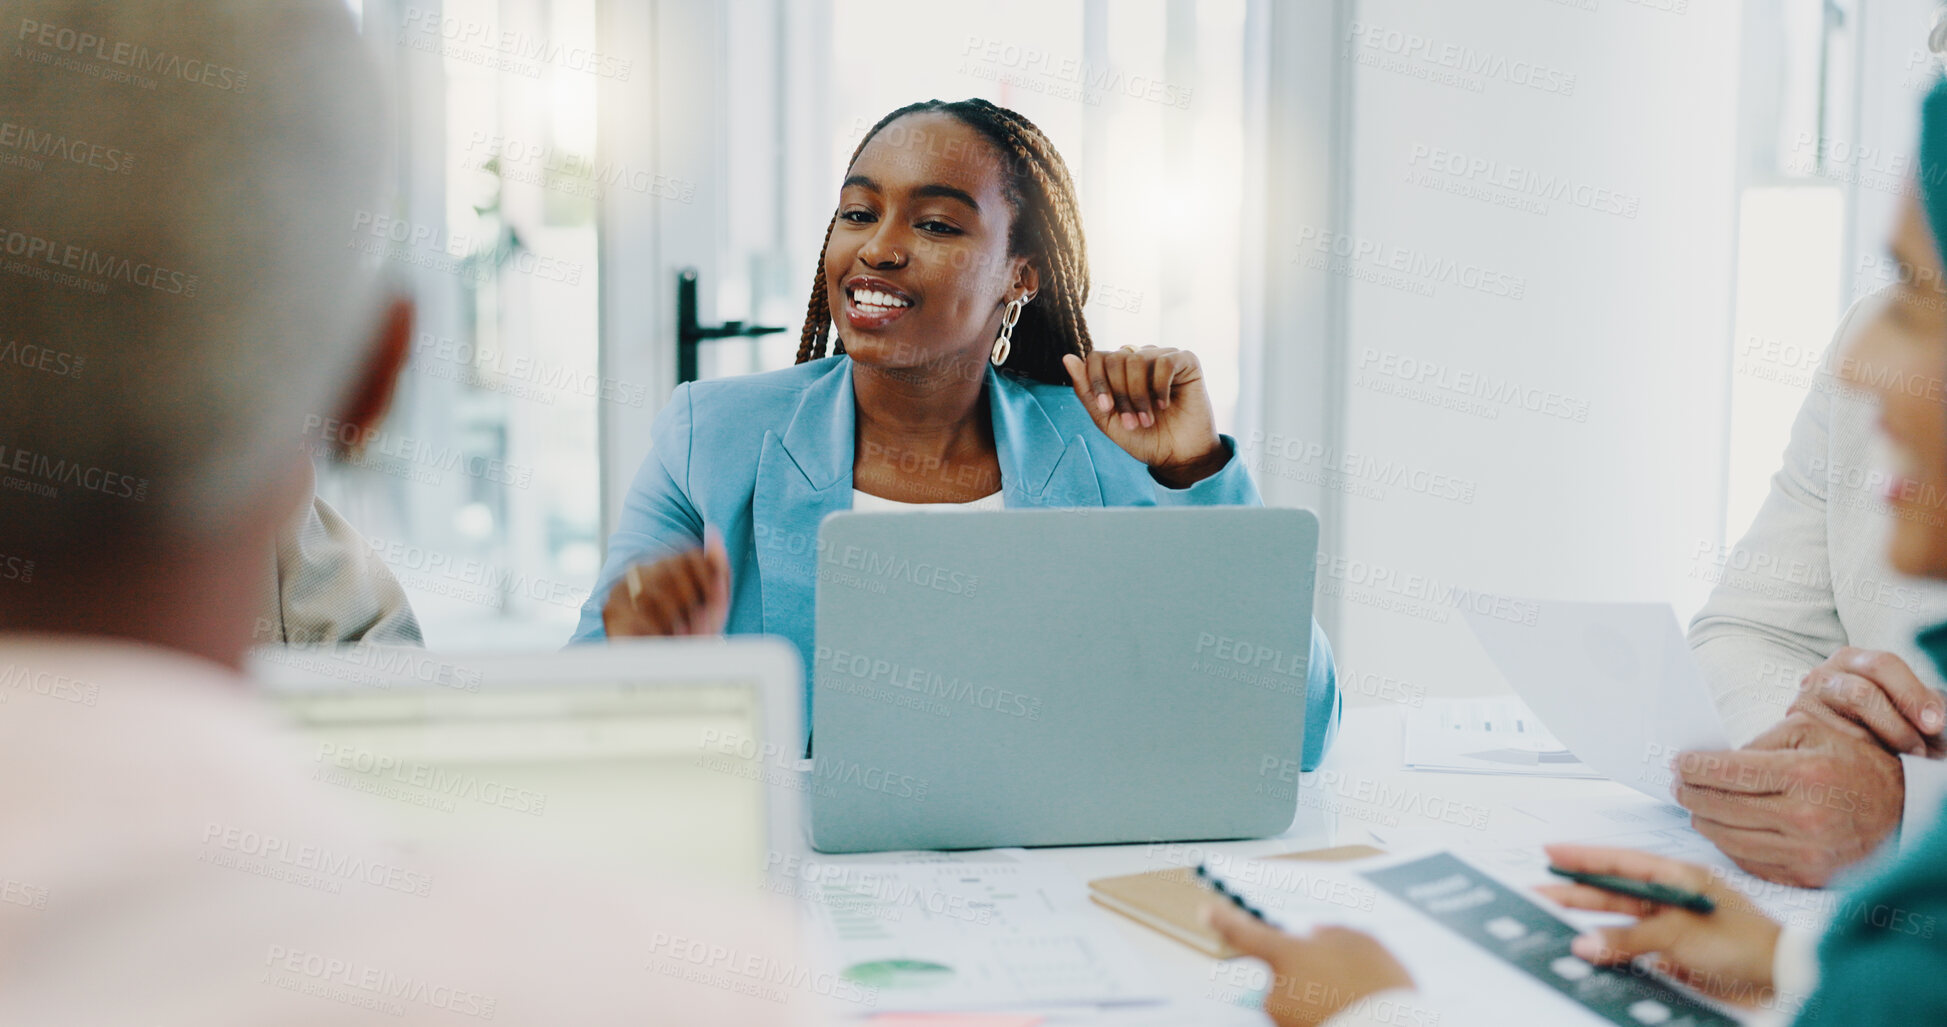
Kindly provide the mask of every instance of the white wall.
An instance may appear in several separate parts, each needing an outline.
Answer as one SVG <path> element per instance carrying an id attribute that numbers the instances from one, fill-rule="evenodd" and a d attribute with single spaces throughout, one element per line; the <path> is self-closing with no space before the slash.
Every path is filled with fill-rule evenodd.
<path id="1" fill-rule="evenodd" d="M 1809 391 L 1813 371 L 1845 309 L 1856 296 L 1885 285 L 1880 258 L 1917 155 L 1919 99 L 1940 72 L 1925 43 L 1939 0 L 1860 0 L 1835 19 L 1810 0 L 1745 0 L 1742 88 L 1744 158 L 1733 394 L 1726 537 L 1741 537 L 1767 493 L 1795 413 Z"/>
<path id="2" fill-rule="evenodd" d="M 1869 274 L 1861 278 L 1857 273 L 1860 259 L 1880 257 L 1899 209 L 1901 186 L 1896 168 L 1911 168 L 1918 160 L 1919 102 L 1940 74 L 1940 63 L 1927 51 L 1926 40 L 1940 0 L 1869 0 L 1859 11 L 1855 128 L 1854 147 L 1829 153 L 1836 158 L 1826 176 L 1849 187 L 1853 195 L 1851 248 L 1844 278 L 1849 293 L 1869 292 L 1885 283 Z"/>
<path id="3" fill-rule="evenodd" d="M 1336 639 L 1352 703 L 1417 694 L 1482 694 L 1506 689 L 1468 634 L 1447 590 L 1450 585 L 1521 597 L 1671 600 L 1685 616 L 1704 596 L 1696 550 L 1720 539 L 1732 306 L 1738 5 L 1699 0 L 1364 0 L 1345 45 L 1354 58 L 1351 238 L 1333 241 L 1365 254 L 1309 273 L 1349 276 L 1345 445 L 1326 456 L 1282 455 L 1285 470 L 1334 472 L 1344 493 L 1342 549 L 1321 566 L 1320 589 L 1340 592 Z M 1532 196 L 1497 184 L 1515 175 L 1568 183 L 1568 196 Z M 1441 369 L 1419 386 L 1405 379 L 1429 361 Z M 1488 395 L 1466 393 L 1470 379 L 1495 386 Z M 1450 264 L 1462 280 L 1436 277 Z"/>

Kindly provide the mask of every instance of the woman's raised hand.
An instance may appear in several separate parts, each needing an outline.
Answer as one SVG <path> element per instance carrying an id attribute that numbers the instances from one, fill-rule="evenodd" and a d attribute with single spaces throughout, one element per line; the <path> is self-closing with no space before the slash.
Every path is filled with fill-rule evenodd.
<path id="1" fill-rule="evenodd" d="M 1169 487 L 1184 488 L 1222 469 L 1231 457 L 1217 432 L 1197 356 L 1186 350 L 1159 347 L 1125 348 L 1112 352 L 1092 351 L 1085 359 L 1072 354 L 1062 357 L 1076 394 L 1101 430 L 1113 441 L 1150 468 L 1155 477 Z"/>
<path id="2" fill-rule="evenodd" d="M 703 546 L 649 563 L 633 565 L 612 590 L 603 610 L 604 626 L 608 637 L 702 635 L 720 634 L 726 625 L 731 593 L 729 560 L 721 537 L 710 531 Z"/>

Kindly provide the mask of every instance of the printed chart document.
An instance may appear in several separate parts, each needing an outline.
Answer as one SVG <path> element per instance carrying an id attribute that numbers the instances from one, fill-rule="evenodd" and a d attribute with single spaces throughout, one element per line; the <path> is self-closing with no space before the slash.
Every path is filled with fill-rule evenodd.
<path id="1" fill-rule="evenodd" d="M 1533 623 L 1518 623 L 1471 611 L 1462 611 L 1475 636 L 1507 681 L 1554 735 L 1600 774 L 1654 798 L 1667 798 L 1671 777 L 1669 762 L 1679 751 L 1727 749 L 1732 746 L 1701 675 L 1668 604 L 1538 601 Z"/>
<path id="2" fill-rule="evenodd" d="M 1834 915 L 1845 908 L 1849 894 L 1843 889 L 1806 889 L 1770 882 L 1745 873 L 1690 825 L 1690 812 L 1675 804 L 1629 796 L 1612 800 L 1542 799 L 1519 802 L 1514 808 L 1544 826 L 1540 830 L 1514 831 L 1500 840 L 1532 839 L 1532 844 L 1504 847 L 1500 852 L 1469 853 L 1483 865 L 1495 865 L 1507 876 L 1536 883 L 1553 880 L 1546 872 L 1546 858 L 1538 846 L 1546 842 L 1565 841 L 1639 850 L 1705 866 L 1780 922 L 1819 934 Z"/>
<path id="3" fill-rule="evenodd" d="M 1572 955 L 1568 947 L 1580 928 L 1557 916 L 1523 889 L 1451 852 L 1435 852 L 1340 863 L 1328 870 L 1275 867 L 1262 872 L 1225 875 L 1227 883 L 1281 926 L 1297 931 L 1328 923 L 1346 924 L 1373 934 L 1395 954 L 1415 978 L 1418 994 L 1398 1000 L 1396 1008 L 1367 1010 L 1385 1023 L 1501 1026 L 1514 1024 L 1727 1027 L 1740 1021 L 1728 1010 L 1660 979 L 1619 968 L 1598 968 Z M 1342 875 L 1338 888 L 1321 886 L 1321 874 Z"/>
<path id="4" fill-rule="evenodd" d="M 1586 796 L 1524 800 L 1513 804 L 1512 816 L 1496 817 L 1492 831 L 1445 832 L 1437 837 L 1429 831 L 1400 836 L 1396 846 L 1447 847 L 1519 888 L 1560 881 L 1547 872 L 1546 844 L 1561 842 L 1638 850 L 1705 866 L 1780 922 L 1819 934 L 1832 916 L 1846 908 L 1847 894 L 1842 890 L 1803 889 L 1765 881 L 1742 871 L 1690 825 L 1690 812 L 1666 800 L 1660 802 L 1618 789 L 1613 797 Z"/>
<path id="5" fill-rule="evenodd" d="M 1060 865 L 1027 861 L 985 862 L 833 862 L 805 875 L 798 894 L 820 948 L 831 953 L 837 975 L 858 998 L 861 1012 L 942 1012 L 1161 1002 L 1168 996 L 1147 984 L 1136 956 L 1119 937 L 1083 917 L 1088 905 L 1084 884 Z"/>
<path id="6" fill-rule="evenodd" d="M 1520 699 L 1511 695 L 1463 699 L 1428 699 L 1423 706 L 1407 711 L 1404 762 L 1408 770 L 1578 778 L 1600 778 L 1604 775 L 1587 765 L 1559 741 Z"/>

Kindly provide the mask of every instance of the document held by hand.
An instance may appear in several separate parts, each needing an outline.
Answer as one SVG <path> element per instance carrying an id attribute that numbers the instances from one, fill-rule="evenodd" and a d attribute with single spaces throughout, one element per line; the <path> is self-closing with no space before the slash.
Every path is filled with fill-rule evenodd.
<path id="1" fill-rule="evenodd" d="M 1533 623 L 1516 623 L 1465 610 L 1467 623 L 1497 668 L 1548 729 L 1581 760 L 1606 776 L 1654 798 L 1667 799 L 1672 778 L 1669 764 L 1678 751 L 1731 748 L 1730 741 L 1670 606 L 1659 603 L 1607 603 L 1540 601 Z"/>

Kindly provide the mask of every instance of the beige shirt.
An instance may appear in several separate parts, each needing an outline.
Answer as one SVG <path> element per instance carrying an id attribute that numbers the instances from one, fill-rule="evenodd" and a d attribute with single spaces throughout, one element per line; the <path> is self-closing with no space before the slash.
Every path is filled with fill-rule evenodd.
<path id="1" fill-rule="evenodd" d="M 1900 575 L 1884 558 L 1893 511 L 1876 493 L 1884 465 L 1874 457 L 1877 409 L 1870 395 L 1832 376 L 1850 330 L 1869 319 L 1878 297 L 1866 297 L 1849 310 L 1815 373 L 1768 497 L 1745 535 L 1732 547 L 1713 549 L 1700 544 L 1694 572 L 1716 583 L 1711 596 L 1693 620 L 1688 636 L 1735 744 L 1745 744 L 1784 716 L 1805 673 L 1846 645 L 1898 653 L 1925 683 L 1941 686 L 1931 661 L 1912 643 L 1918 629 L 1947 619 L 1947 585 Z M 1803 999 L 1817 986 L 1816 932 L 1787 926 L 1773 960 L 1778 992 Z M 1947 780 L 1940 762 L 1909 759 L 1906 837 L 1918 837 L 1916 823 L 1936 807 Z M 1385 992 L 1328 1020 L 1325 1027 L 1374 1027 L 1384 1021 L 1373 1011 L 1415 1001 L 1412 991 Z M 1762 1023 L 1785 1022 L 1790 1012 L 1767 1009 Z"/>
<path id="2" fill-rule="evenodd" d="M 797 946 L 789 910 L 758 906 L 756 895 L 720 896 L 648 873 L 626 882 L 601 881 L 575 867 L 522 863 L 478 851 L 401 851 L 299 771 L 297 757 L 244 681 L 220 668 L 174 652 L 118 642 L 0 634 L 0 1023 L 209 1027 L 330 1024 L 767 1024 L 816 1022 L 825 1007 Z"/>
<path id="3" fill-rule="evenodd" d="M 400 584 L 360 532 L 324 501 L 315 497 L 281 532 L 260 593 L 259 614 L 252 635 L 257 644 L 324 645 L 353 642 L 396 645 L 423 645 L 420 627 Z"/>
<path id="4" fill-rule="evenodd" d="M 1872 395 L 1833 376 L 1850 331 L 1868 322 L 1884 298 L 1878 294 L 1861 299 L 1848 311 L 1815 374 L 1767 498 L 1744 536 L 1733 546 L 1699 554 L 1696 571 L 1717 585 L 1692 622 L 1688 638 L 1735 744 L 1743 745 L 1783 718 L 1805 673 L 1846 645 L 1900 655 L 1922 681 L 1938 689 L 1942 683 L 1931 661 L 1913 644 L 1917 630 L 1947 620 L 1947 583 L 1904 576 L 1890 566 L 1885 556 L 1893 517 L 1914 515 L 1896 511 L 1879 497 L 1888 464 L 1878 455 L 1877 407 Z M 1947 795 L 1947 763 L 1905 756 L 1906 798 L 1902 838 L 1919 838 Z M 1947 517 L 1947 505 L 1929 516 Z"/>

